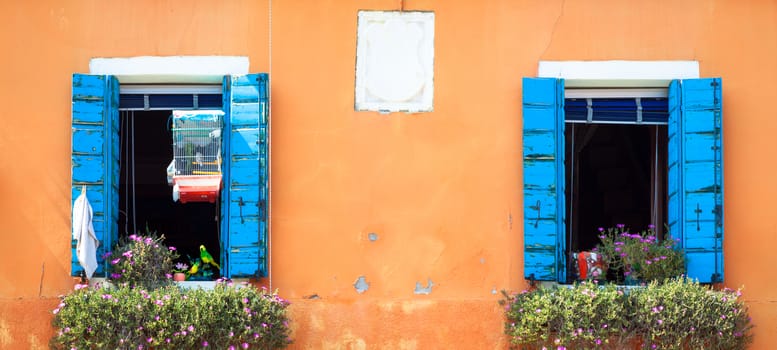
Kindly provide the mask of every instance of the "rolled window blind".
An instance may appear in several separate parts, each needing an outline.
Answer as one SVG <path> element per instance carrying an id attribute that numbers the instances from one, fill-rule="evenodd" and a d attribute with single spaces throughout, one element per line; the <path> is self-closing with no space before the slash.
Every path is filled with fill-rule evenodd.
<path id="1" fill-rule="evenodd" d="M 642 97 L 640 98 L 566 98 L 564 108 L 566 122 L 583 123 L 641 124 L 666 124 L 668 119 L 668 104 L 666 98 L 650 98 Z"/>

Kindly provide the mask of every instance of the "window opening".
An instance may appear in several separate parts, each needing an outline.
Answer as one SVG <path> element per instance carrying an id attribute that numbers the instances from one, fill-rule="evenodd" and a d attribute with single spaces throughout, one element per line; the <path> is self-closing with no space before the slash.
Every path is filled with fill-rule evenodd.
<path id="1" fill-rule="evenodd" d="M 120 114 L 120 129 L 119 134 L 121 146 L 120 164 L 119 219 L 120 236 L 127 236 L 148 229 L 164 235 L 169 246 L 175 246 L 181 255 L 183 261 L 188 263 L 186 257 L 197 258 L 200 254 L 199 248 L 201 244 L 206 246 L 218 263 L 221 244 L 219 238 L 220 205 L 217 199 L 215 203 L 203 202 L 193 202 L 184 204 L 173 201 L 171 188 L 168 184 L 166 169 L 173 158 L 172 131 L 169 126 L 172 110 L 160 110 L 142 111 L 122 110 Z"/>
<path id="2" fill-rule="evenodd" d="M 655 225 L 658 236 L 663 237 L 666 221 L 667 125 L 667 98 L 639 99 L 603 99 L 565 99 L 565 141 L 566 221 L 567 256 L 573 252 L 590 251 L 598 242 L 598 227 L 608 228 L 620 224 L 639 230 L 646 229 L 650 224 Z"/>

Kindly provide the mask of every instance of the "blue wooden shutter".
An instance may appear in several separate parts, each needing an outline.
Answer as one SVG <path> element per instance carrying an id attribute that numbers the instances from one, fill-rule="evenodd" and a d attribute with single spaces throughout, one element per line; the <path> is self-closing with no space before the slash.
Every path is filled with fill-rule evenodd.
<path id="1" fill-rule="evenodd" d="M 674 238 L 679 239 L 686 255 L 687 275 L 704 283 L 723 282 L 723 184 L 721 82 L 720 77 L 711 79 L 689 79 L 671 82 L 669 89 L 668 161 L 668 218 L 670 233 Z"/>
<path id="2" fill-rule="evenodd" d="M 250 74 L 244 75 L 225 76 L 223 87 L 224 109 L 226 114 L 224 131 L 228 133 L 224 146 L 224 187 L 221 200 L 222 212 L 222 239 L 221 260 L 226 270 L 221 272 L 228 277 L 254 277 L 267 276 L 267 231 L 268 189 L 268 111 L 267 74 Z"/>
<path id="3" fill-rule="evenodd" d="M 93 209 L 93 223 L 96 235 L 100 242 L 97 252 L 98 266 L 94 276 L 105 276 L 107 266 L 102 256 L 106 251 L 110 251 L 118 236 L 118 210 L 119 164 L 120 147 L 119 142 L 119 85 L 116 77 L 74 74 L 72 81 L 72 140 L 71 163 L 72 167 L 71 190 L 71 208 L 76 198 L 80 195 L 82 186 L 86 186 L 88 199 Z M 71 275 L 78 276 L 84 270 L 78 262 L 75 250 L 76 244 L 71 231 Z"/>
<path id="4" fill-rule="evenodd" d="M 536 78 L 523 78 L 523 171 L 524 205 L 524 274 L 526 279 L 566 281 L 565 237 L 564 146 L 564 81 L 560 79 Z"/>

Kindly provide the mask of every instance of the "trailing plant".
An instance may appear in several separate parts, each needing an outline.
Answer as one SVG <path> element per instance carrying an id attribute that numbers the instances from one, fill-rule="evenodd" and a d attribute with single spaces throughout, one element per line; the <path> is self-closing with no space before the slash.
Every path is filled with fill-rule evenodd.
<path id="1" fill-rule="evenodd" d="M 621 331 L 629 325 L 628 320 L 621 316 L 627 313 L 625 304 L 621 302 L 623 292 L 616 289 L 614 285 L 599 286 L 589 282 L 583 282 L 567 288 L 541 288 L 534 291 L 510 295 L 504 294 L 505 298 L 503 302 L 508 320 L 505 325 L 505 333 L 510 336 L 513 344 L 520 344 L 527 348 L 568 348 L 581 349 L 608 346 Z"/>
<path id="2" fill-rule="evenodd" d="M 630 233 L 624 225 L 618 224 L 615 228 L 599 228 L 599 238 L 601 242 L 594 250 L 602 254 L 604 263 L 617 283 L 632 280 L 645 282 L 656 281 L 661 281 L 665 279 L 679 276 L 685 273 L 684 256 L 681 250 L 676 247 L 676 241 L 669 239 L 660 239 L 656 233 L 654 225 L 650 225 L 648 229 L 639 233 Z"/>
<path id="3" fill-rule="evenodd" d="M 257 348 L 268 349 L 284 348 L 291 342 L 286 311 L 288 302 L 274 293 L 248 285 L 235 285 L 221 281 L 212 290 L 194 289 L 181 289 L 175 286 L 166 286 L 151 290 L 130 287 L 125 285 L 114 288 L 92 288 L 78 285 L 79 289 L 64 297 L 54 312 L 53 324 L 57 331 L 49 343 L 52 349 L 192 349 L 196 348 L 237 349 Z"/>
<path id="4" fill-rule="evenodd" d="M 630 295 L 634 305 L 633 325 L 635 332 L 643 335 L 645 347 L 665 349 L 745 349 L 752 339 L 751 331 L 752 327 L 746 306 L 740 298 L 742 290 L 734 290 L 726 288 L 722 290 L 713 290 L 686 279 L 671 279 L 662 284 L 654 282 L 641 289 L 634 290 Z"/>
<path id="5" fill-rule="evenodd" d="M 121 239 L 112 252 L 106 253 L 105 259 L 110 259 L 110 280 L 119 285 L 127 285 L 131 287 L 154 288 L 171 284 L 173 266 L 174 260 L 179 257 L 175 247 L 168 247 L 163 243 L 164 235 L 159 236 L 154 232 L 148 231 L 145 235 L 132 235 Z"/>
<path id="6" fill-rule="evenodd" d="M 616 349 L 633 348 L 638 344 L 647 349 L 745 349 L 752 339 L 752 325 L 739 290 L 715 290 L 686 278 L 676 278 L 661 283 L 653 282 L 644 287 L 626 288 L 609 283 L 602 285 L 585 282 L 568 286 L 545 288 L 514 294 L 505 293 L 501 303 L 505 308 L 506 321 L 504 331 L 509 337 L 512 345 L 527 349 Z"/>

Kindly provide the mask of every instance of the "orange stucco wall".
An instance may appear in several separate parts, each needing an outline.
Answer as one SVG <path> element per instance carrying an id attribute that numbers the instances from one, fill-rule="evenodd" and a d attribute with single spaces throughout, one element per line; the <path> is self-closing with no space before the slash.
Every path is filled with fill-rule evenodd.
<path id="1" fill-rule="evenodd" d="M 703 76 L 722 76 L 724 91 L 726 286 L 744 286 L 756 328 L 755 349 L 766 349 L 777 340 L 777 284 L 775 276 L 777 236 L 775 162 L 770 160 L 777 146 L 777 115 L 769 103 L 777 100 L 777 89 L 768 85 L 777 79 L 777 1 L 750 1 L 519 1 L 513 0 L 455 1 L 405 0 L 405 9 L 435 11 L 434 112 L 410 115 L 353 111 L 357 11 L 361 9 L 396 10 L 399 0 L 171 1 L 128 1 L 37 1 L 0 3 L 0 103 L 0 215 L 2 219 L 3 261 L 0 265 L 0 348 L 43 348 L 52 332 L 49 323 L 58 296 L 72 288 L 69 241 L 70 223 L 70 75 L 75 72 L 87 73 L 90 58 L 156 55 L 248 55 L 252 72 L 269 72 L 272 80 L 272 278 L 264 281 L 290 300 L 296 348 L 387 349 L 473 348 L 505 348 L 497 291 L 523 289 L 520 77 L 535 76 L 539 60 L 697 60 Z M 362 275 L 371 287 L 359 295 L 352 285 Z M 430 295 L 415 295 L 416 282 L 425 287 L 430 279 L 434 285 Z M 369 241 L 367 234 L 377 233 L 378 241 Z"/>

